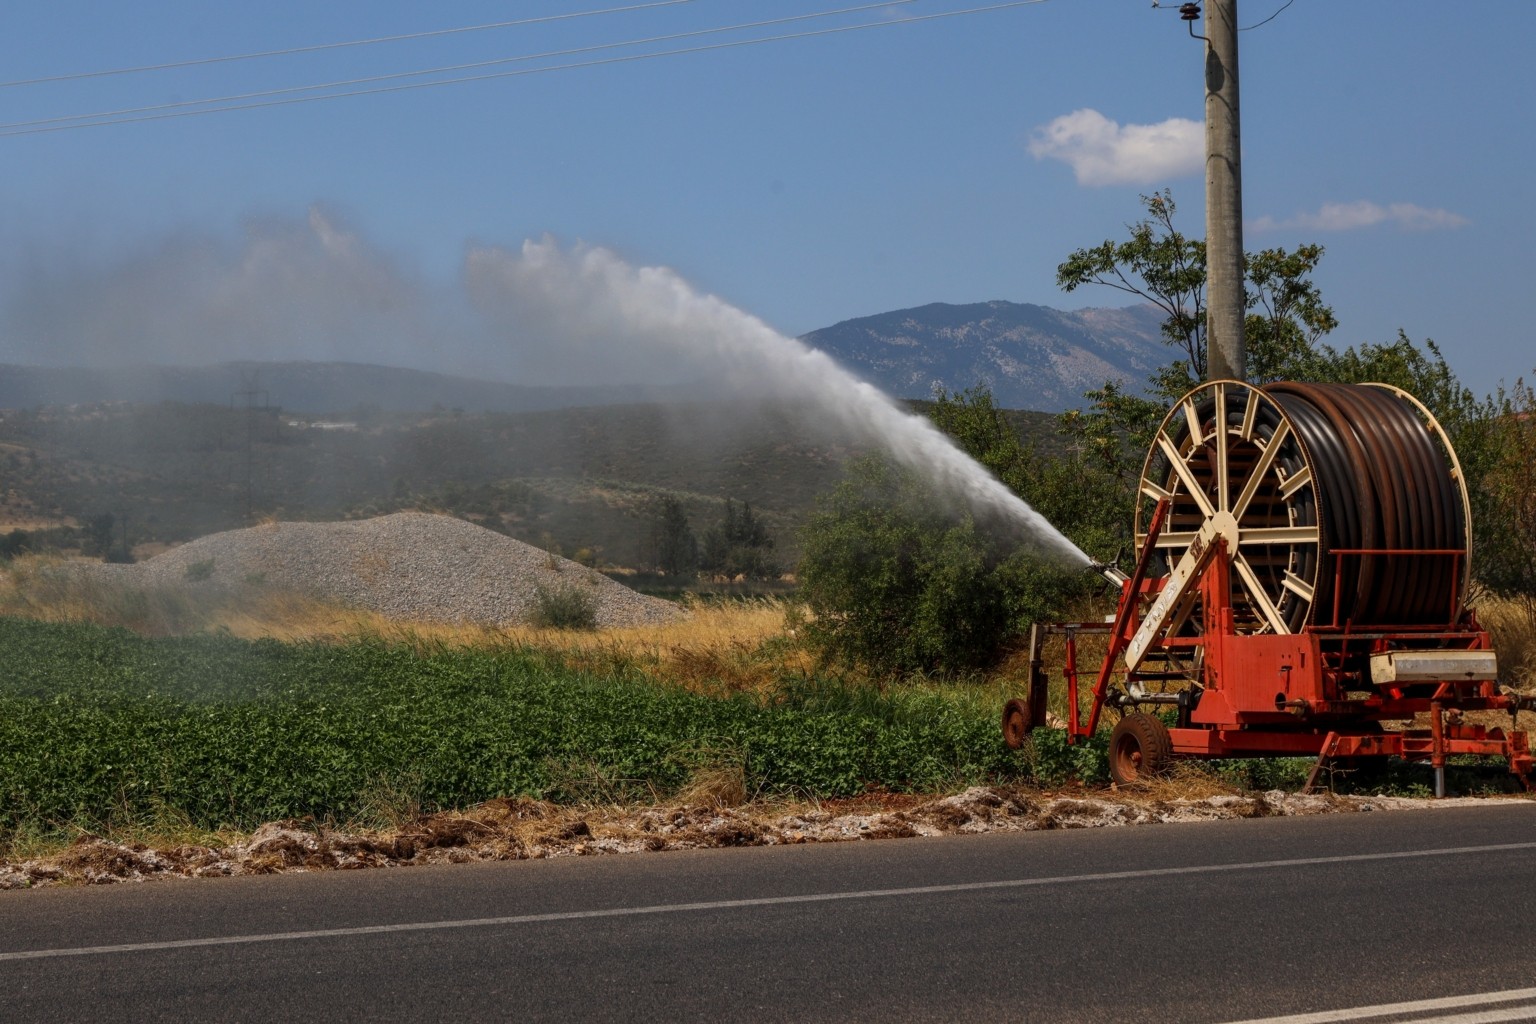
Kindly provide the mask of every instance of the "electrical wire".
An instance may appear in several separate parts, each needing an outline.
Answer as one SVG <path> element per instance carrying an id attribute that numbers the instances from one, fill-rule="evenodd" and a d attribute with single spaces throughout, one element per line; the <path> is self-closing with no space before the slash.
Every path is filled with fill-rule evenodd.
<path id="1" fill-rule="evenodd" d="M 564 57 L 629 46 L 646 45 L 735 31 L 741 31 L 852 13 L 916 2 L 916 0 L 880 0 L 858 6 L 754 22 L 546 52 L 469 63 L 300 86 L 295 86 L 214 97 L 74 115 L 66 115 L 27 121 L 0 123 L 0 134 L 10 130 L 77 121 L 126 117 L 130 115 L 221 104 L 347 87 L 545 59 Z"/>
<path id="2" fill-rule="evenodd" d="M 0 131 L 0 138 L 50 133 L 109 125 L 138 123 L 244 110 L 283 106 L 361 96 L 394 93 L 442 86 L 641 61 L 656 58 L 731 49 L 760 44 L 826 36 L 868 29 L 910 24 L 1037 5 L 1049 0 L 1010 0 L 1004 2 L 958 10 L 807 31 L 716 43 L 532 68 L 308 96 L 296 96 L 188 110 L 179 110 L 66 124 L 51 124 Z M 874 6 L 891 6 L 884 2 Z"/>
<path id="3" fill-rule="evenodd" d="M 646 3 L 477 25 L 434 30 L 372 38 L 311 45 L 225 56 L 202 58 L 157 64 L 68 74 L 0 82 L 0 89 L 174 69 L 363 46 L 530 25 L 685 4 L 695 0 L 655 0 Z"/>
<path id="4" fill-rule="evenodd" d="M 1251 31 L 1268 23 L 1276 18 L 1295 2 L 1293 0 L 1288 1 L 1266 18 L 1261 21 L 1249 26 L 1238 28 L 1239 32 Z M 1165 6 L 1157 0 L 1153 0 L 1152 7 L 1156 10 L 1165 10 L 1175 13 L 1183 13 L 1178 7 L 1170 6 Z"/>
<path id="5" fill-rule="evenodd" d="M 1239 28 L 1240 32 L 1253 30 L 1272 21 L 1294 3 L 1294 0 L 1286 0 L 1288 1 L 1268 17 L 1261 21 L 1250 26 Z"/>

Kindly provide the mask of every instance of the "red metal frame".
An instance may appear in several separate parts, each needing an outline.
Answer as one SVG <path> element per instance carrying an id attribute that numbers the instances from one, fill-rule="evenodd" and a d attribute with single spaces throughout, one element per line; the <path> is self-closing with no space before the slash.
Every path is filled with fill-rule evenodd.
<path id="1" fill-rule="evenodd" d="M 1492 681 L 1447 680 L 1374 685 L 1368 667 L 1370 654 L 1396 650 L 1488 650 L 1492 644 L 1470 611 L 1459 616 L 1454 586 L 1446 624 L 1423 625 L 1338 622 L 1338 584 L 1332 621 L 1292 634 L 1240 634 L 1234 629 L 1229 561 L 1220 550 L 1198 579 L 1204 632 L 1195 636 L 1160 636 L 1148 650 L 1154 654 L 1200 655 L 1197 684 L 1170 735 L 1175 755 L 1206 758 L 1246 756 L 1317 756 L 1314 780 L 1325 759 L 1335 757 L 1393 756 L 1432 764 L 1440 787 L 1447 758 L 1454 755 L 1499 756 L 1529 789 L 1535 765 L 1527 733 L 1461 722 L 1462 712 L 1536 710 L 1533 700 L 1499 692 Z M 1046 628 L 1066 635 L 1067 740 L 1073 744 L 1095 733 L 1117 677 L 1126 684 L 1167 677 L 1146 671 L 1126 672 L 1121 657 L 1153 598 L 1162 590 L 1163 579 L 1146 576 L 1167 512 L 1166 500 L 1155 508 L 1141 555 L 1131 576 L 1124 582 L 1115 616 L 1109 623 L 1066 623 Z M 1108 633 L 1109 645 L 1094 682 L 1086 722 L 1080 708 L 1076 637 L 1091 633 Z M 1349 556 L 1465 558 L 1463 550 L 1342 549 L 1334 551 L 1336 580 L 1342 579 L 1342 559 Z M 1427 713 L 1430 728 L 1384 729 L 1382 722 L 1412 718 Z M 1032 681 L 1032 688 L 1046 684 L 1042 671 Z M 1136 702 L 1122 692 L 1115 697 L 1122 704 Z"/>

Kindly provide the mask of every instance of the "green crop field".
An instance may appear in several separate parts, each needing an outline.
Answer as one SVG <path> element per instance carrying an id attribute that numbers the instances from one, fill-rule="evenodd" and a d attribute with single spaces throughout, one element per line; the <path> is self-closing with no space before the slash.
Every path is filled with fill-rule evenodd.
<path id="1" fill-rule="evenodd" d="M 520 649 L 441 648 L 425 651 L 381 641 L 288 644 L 215 635 L 147 639 L 120 629 L 0 620 L 0 847 L 8 836 L 110 827 L 170 814 L 201 828 L 250 828 L 263 821 L 311 815 L 323 821 L 358 821 L 383 800 L 429 811 L 516 793 L 563 801 L 645 801 L 668 797 L 703 771 L 738 770 L 749 796 L 843 796 L 871 789 L 926 790 L 1029 775 L 1029 757 L 1006 750 L 1000 739 L 995 691 L 913 685 L 884 690 L 801 676 L 784 678 L 771 694 L 706 695 L 662 684 L 622 669 L 599 675 L 567 668 L 552 654 Z"/>

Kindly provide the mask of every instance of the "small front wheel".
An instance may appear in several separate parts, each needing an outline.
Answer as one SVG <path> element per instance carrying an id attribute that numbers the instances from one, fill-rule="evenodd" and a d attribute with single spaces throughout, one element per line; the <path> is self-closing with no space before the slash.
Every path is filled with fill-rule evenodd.
<path id="1" fill-rule="evenodd" d="M 1021 749 L 1032 730 L 1035 724 L 1032 719 L 1028 702 L 1020 699 L 1011 699 L 1004 706 L 1002 722 L 1003 735 L 1006 745 L 1013 750 Z"/>
<path id="2" fill-rule="evenodd" d="M 1119 785 L 1127 785 L 1161 775 L 1167 771 L 1172 762 L 1172 741 L 1167 727 L 1155 716 L 1142 712 L 1125 715 L 1112 731 L 1109 744 L 1109 769 L 1112 780 Z"/>

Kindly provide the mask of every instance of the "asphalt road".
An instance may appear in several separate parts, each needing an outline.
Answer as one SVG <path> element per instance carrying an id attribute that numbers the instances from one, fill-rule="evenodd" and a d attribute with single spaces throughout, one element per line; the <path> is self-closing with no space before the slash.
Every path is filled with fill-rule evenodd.
<path id="1" fill-rule="evenodd" d="M 1283 1021 L 1288 1024 L 1354 1020 L 1465 1023 L 1536 1019 L 1536 980 L 1530 967 L 1536 917 L 1536 803 L 1497 806 L 1060 832 L 709 851 L 0 893 L 0 1021 L 793 1020 Z"/>

